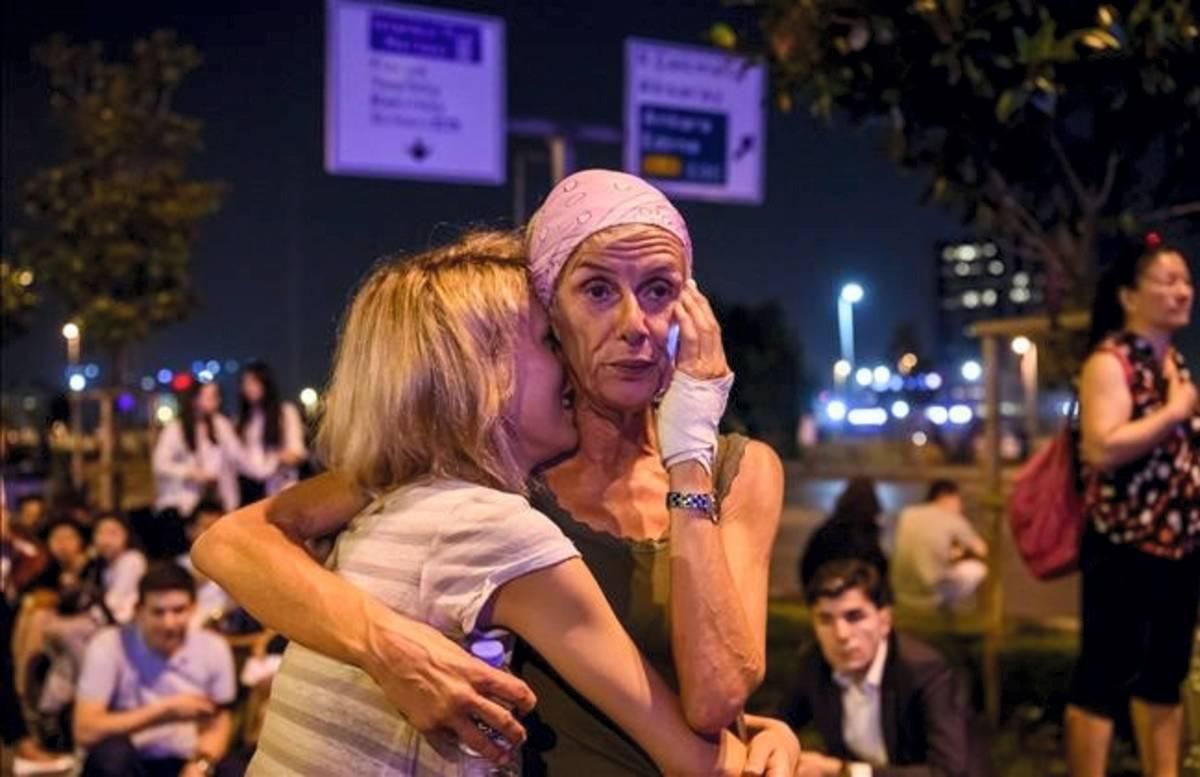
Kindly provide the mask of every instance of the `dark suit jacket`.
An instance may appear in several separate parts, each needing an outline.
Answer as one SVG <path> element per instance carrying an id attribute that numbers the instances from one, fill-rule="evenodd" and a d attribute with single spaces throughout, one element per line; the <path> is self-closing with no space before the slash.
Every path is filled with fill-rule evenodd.
<path id="1" fill-rule="evenodd" d="M 974 714 L 964 690 L 946 661 L 931 647 L 915 639 L 892 633 L 881 686 L 882 730 L 888 754 L 889 766 L 874 769 L 875 777 L 974 777 L 985 773 L 984 755 L 971 745 Z M 849 751 L 843 739 L 842 691 L 817 645 L 813 645 L 800 655 L 796 683 L 785 698 L 781 716 L 795 729 L 813 724 L 822 737 L 828 755 L 850 761 L 858 760 L 856 755 Z"/>

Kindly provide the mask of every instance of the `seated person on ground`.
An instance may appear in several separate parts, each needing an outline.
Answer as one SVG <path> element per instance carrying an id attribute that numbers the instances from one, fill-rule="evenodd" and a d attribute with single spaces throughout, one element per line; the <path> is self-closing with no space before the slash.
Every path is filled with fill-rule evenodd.
<path id="1" fill-rule="evenodd" d="M 227 613 L 237 609 L 237 604 L 217 583 L 206 577 L 195 568 L 188 553 L 182 553 L 176 559 L 176 563 L 192 574 L 196 584 L 196 606 L 192 621 L 192 627 L 217 626 Z M 189 548 L 200 535 L 219 520 L 224 514 L 224 510 L 218 503 L 206 500 L 199 503 L 184 526 Z"/>
<path id="2" fill-rule="evenodd" d="M 65 603 L 69 604 L 68 610 L 51 619 L 45 626 L 44 647 L 50 659 L 51 666 L 37 703 L 38 710 L 44 714 L 55 715 L 64 710 L 73 699 L 76 679 L 85 648 L 92 637 L 103 625 L 128 623 L 133 616 L 138 596 L 138 583 L 146 568 L 146 561 L 141 552 L 132 547 L 132 533 L 121 514 L 110 512 L 101 514 L 96 520 L 93 533 L 91 558 L 79 576 L 80 584 Z"/>
<path id="3" fill-rule="evenodd" d="M 891 578 L 898 606 L 922 609 L 953 609 L 969 601 L 987 574 L 986 558 L 988 551 L 986 544 L 963 515 L 963 501 L 957 485 L 948 480 L 938 480 L 931 485 L 927 501 L 902 510 L 898 524 L 895 554 L 892 559 Z"/>
<path id="4" fill-rule="evenodd" d="M 968 755 L 972 713 L 965 693 L 945 660 L 927 645 L 893 631 L 888 583 L 875 566 L 859 560 L 832 560 L 818 569 L 805 592 L 818 642 L 800 656 L 793 686 L 784 697 L 782 716 L 795 729 L 814 726 L 825 747 L 803 752 L 797 774 L 806 777 L 891 777 L 958 776 L 971 774 Z"/>
<path id="5" fill-rule="evenodd" d="M 231 650 L 222 638 L 205 630 L 191 630 L 187 627 L 195 606 L 195 586 L 191 575 L 176 564 L 155 564 L 141 580 L 134 621 L 124 626 L 104 628 L 88 645 L 80 677 L 74 714 L 75 742 L 88 751 L 82 777 L 157 777 L 200 777 L 213 774 L 232 775 L 241 772 L 233 762 L 223 761 L 229 749 L 232 727 L 229 708 L 236 696 L 235 670 Z"/>

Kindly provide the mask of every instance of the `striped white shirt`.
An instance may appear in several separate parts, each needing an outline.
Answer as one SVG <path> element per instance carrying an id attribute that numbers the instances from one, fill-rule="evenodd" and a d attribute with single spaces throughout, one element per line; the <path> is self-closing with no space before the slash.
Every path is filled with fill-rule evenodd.
<path id="1" fill-rule="evenodd" d="M 442 480 L 404 487 L 379 499 L 356 517 L 339 537 L 326 566 L 401 613 L 431 625 L 460 643 L 476 628 L 481 612 L 499 587 L 510 580 L 579 555 L 574 546 L 550 520 L 532 508 L 524 497 L 460 481 Z M 405 721 L 366 672 L 291 643 L 275 679 L 260 741 L 248 777 L 284 775 L 455 775 L 458 767 L 454 752 L 447 759 Z"/>

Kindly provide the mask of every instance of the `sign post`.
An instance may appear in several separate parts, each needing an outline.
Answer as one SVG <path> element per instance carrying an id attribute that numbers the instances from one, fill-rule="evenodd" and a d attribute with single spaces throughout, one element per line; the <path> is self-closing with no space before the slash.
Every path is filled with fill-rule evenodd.
<path id="1" fill-rule="evenodd" d="M 765 69 L 743 58 L 716 50 L 631 38 L 626 41 L 625 137 L 624 162 L 626 171 L 651 180 L 667 193 L 683 198 L 757 205 L 763 201 L 763 159 L 765 148 L 764 99 Z"/>
<path id="2" fill-rule="evenodd" d="M 505 182 L 506 160 L 505 24 L 495 17 L 358 0 L 329 0 L 327 14 L 326 170 L 334 174 L 389 177 L 500 185 Z"/>

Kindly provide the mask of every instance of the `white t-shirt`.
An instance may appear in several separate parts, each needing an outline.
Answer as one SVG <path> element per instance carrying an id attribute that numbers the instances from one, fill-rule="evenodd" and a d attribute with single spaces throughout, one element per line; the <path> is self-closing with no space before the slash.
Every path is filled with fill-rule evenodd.
<path id="1" fill-rule="evenodd" d="M 339 575 L 401 613 L 431 625 L 460 643 L 480 624 L 481 613 L 499 587 L 513 579 L 580 555 L 573 545 L 549 519 L 532 508 L 524 497 L 460 481 L 443 480 L 408 486 L 381 497 L 354 519 L 339 537 L 326 565 Z M 258 748 L 248 776 L 334 774 L 377 775 L 457 775 L 457 761 L 445 759 L 401 717 L 369 675 L 359 669 L 321 655 L 291 642 L 275 680 Z"/>
<path id="2" fill-rule="evenodd" d="M 172 421 L 161 430 L 152 455 L 152 465 L 156 488 L 155 510 L 174 508 L 185 518 L 190 515 L 204 494 L 205 486 L 187 479 L 194 469 L 199 469 L 215 480 L 216 493 L 224 509 L 230 512 L 238 507 L 239 495 L 232 447 L 236 442 L 236 434 L 229 420 L 217 413 L 211 418 L 216 443 L 206 434 L 197 434 L 197 448 L 194 452 L 187 446 L 182 424 L 179 420 Z"/>
<path id="3" fill-rule="evenodd" d="M 941 600 L 936 587 L 948 574 L 952 564 L 954 545 L 971 546 L 979 541 L 979 536 L 965 517 L 930 503 L 924 503 L 907 508 L 901 512 L 896 533 L 895 551 L 891 563 L 891 577 L 897 604 L 921 608 L 937 607 Z"/>
<path id="4" fill-rule="evenodd" d="M 296 406 L 288 401 L 280 405 L 280 443 L 278 448 L 267 449 L 264 444 L 265 419 L 261 410 L 254 410 L 246 422 L 238 451 L 237 471 L 245 477 L 264 482 L 266 495 L 272 495 L 298 482 L 298 470 L 295 466 L 288 467 L 282 466 L 279 459 L 283 451 L 299 457 L 307 456 L 302 418 Z"/>

